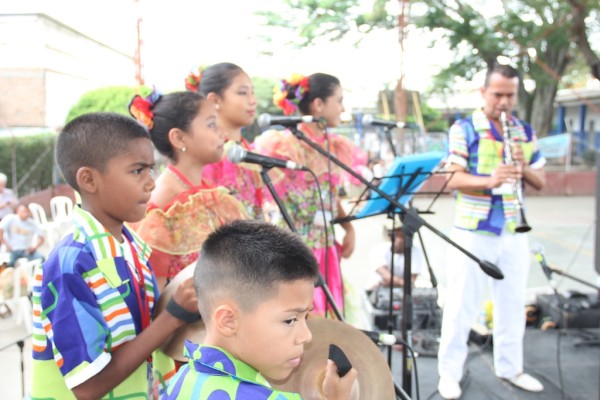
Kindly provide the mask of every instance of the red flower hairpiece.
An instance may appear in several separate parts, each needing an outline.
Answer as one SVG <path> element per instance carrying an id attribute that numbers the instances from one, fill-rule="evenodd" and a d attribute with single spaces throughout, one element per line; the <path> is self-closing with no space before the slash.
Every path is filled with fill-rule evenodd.
<path id="1" fill-rule="evenodd" d="M 200 84 L 203 72 L 206 68 L 205 66 L 202 66 L 198 67 L 198 73 L 190 72 L 184 81 L 186 90 L 195 92 L 199 92 Z"/>
<path id="2" fill-rule="evenodd" d="M 131 115 L 150 130 L 153 126 L 154 121 L 153 120 L 154 115 L 152 109 L 157 101 L 161 96 L 159 92 L 153 87 L 153 91 L 145 98 L 139 95 L 135 95 L 131 100 L 128 105 L 128 109 Z"/>

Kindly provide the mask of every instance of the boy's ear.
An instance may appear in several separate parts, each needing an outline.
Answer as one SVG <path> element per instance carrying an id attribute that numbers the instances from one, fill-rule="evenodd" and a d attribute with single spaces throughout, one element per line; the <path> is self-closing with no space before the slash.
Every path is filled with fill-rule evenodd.
<path id="1" fill-rule="evenodd" d="M 97 189 L 98 184 L 97 179 L 97 173 L 98 173 L 95 169 L 88 167 L 82 167 L 77 170 L 76 176 L 76 181 L 81 191 L 89 192 L 90 193 L 94 193 Z"/>
<path id="2" fill-rule="evenodd" d="M 226 337 L 230 337 L 234 335 L 237 331 L 238 325 L 237 317 L 238 313 L 237 309 L 230 304 L 223 304 L 218 306 L 213 313 L 213 323 L 221 335 Z"/>

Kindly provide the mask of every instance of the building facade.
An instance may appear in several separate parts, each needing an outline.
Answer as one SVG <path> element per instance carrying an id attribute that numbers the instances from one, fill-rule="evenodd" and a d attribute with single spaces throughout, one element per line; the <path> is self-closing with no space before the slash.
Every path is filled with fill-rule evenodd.
<path id="1" fill-rule="evenodd" d="M 122 85 L 135 86 L 135 66 L 133 54 L 127 54 L 90 37 L 52 17 L 43 13 L 23 13 L 21 14 L 0 14 L 0 89 L 0 130 L 25 128 L 58 129 L 64 122 L 69 110 L 85 92 L 104 86 Z"/>

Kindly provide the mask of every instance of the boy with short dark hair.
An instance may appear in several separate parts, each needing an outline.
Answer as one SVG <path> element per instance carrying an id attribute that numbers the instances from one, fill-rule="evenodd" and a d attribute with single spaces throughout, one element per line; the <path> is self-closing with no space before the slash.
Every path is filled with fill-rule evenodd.
<path id="1" fill-rule="evenodd" d="M 219 394 L 231 399 L 301 399 L 299 394 L 276 391 L 267 381 L 280 381 L 288 377 L 301 361 L 304 345 L 313 338 L 305 322 L 313 306 L 313 297 L 318 265 L 311 251 L 298 236 L 268 223 L 240 220 L 224 225 L 211 234 L 203 244 L 200 257 L 194 273 L 194 282 L 198 298 L 200 312 L 206 327 L 206 337 L 202 346 L 186 341 L 185 350 L 190 360 L 171 381 L 163 399 L 208 399 Z M 349 398 L 357 372 L 353 369 L 342 378 L 337 375 L 335 363 L 328 361 L 322 391 L 328 400 Z"/>
<path id="2" fill-rule="evenodd" d="M 154 166 L 154 150 L 146 129 L 131 118 L 112 113 L 92 113 L 78 117 L 66 125 L 57 140 L 56 157 L 65 179 L 81 196 L 81 205 L 74 209 L 73 230 L 58 244 L 36 275 L 34 290 L 33 375 L 32 398 L 58 399 L 83 398 L 148 398 L 150 389 L 151 354 L 174 331 L 185 323 L 169 312 L 164 312 L 150 321 L 157 294 L 154 274 L 148 264 L 149 248 L 132 232 L 124 226 L 124 221 L 137 221 L 143 217 L 154 183 L 151 173 Z M 182 284 L 173 296 L 173 307 L 192 314 L 198 310 L 191 279 Z"/>

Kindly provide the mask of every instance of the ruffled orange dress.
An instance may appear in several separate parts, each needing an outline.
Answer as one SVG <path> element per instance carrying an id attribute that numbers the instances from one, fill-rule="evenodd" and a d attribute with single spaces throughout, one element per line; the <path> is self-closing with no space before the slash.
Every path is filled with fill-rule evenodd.
<path id="1" fill-rule="evenodd" d="M 235 198 L 224 188 L 203 183 L 199 186 L 195 186 L 179 171 L 174 166 L 168 165 L 169 172 L 175 174 L 189 189 L 180 193 L 163 208 L 149 202 L 145 217 L 139 222 L 131 225 L 139 235 L 153 250 L 151 259 L 159 259 L 163 262 L 151 264 L 156 275 L 171 278 L 187 266 L 196 261 L 202 244 L 209 234 L 225 223 L 236 220 L 249 218 L 244 205 Z"/>

